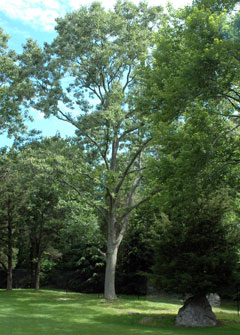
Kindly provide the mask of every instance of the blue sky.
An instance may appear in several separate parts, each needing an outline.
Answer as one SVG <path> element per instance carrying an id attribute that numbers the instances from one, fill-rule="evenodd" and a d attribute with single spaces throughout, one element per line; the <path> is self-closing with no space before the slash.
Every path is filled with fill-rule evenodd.
<path id="1" fill-rule="evenodd" d="M 50 43 L 56 35 L 54 30 L 55 18 L 59 17 L 63 17 L 66 13 L 77 9 L 82 5 L 90 4 L 93 1 L 85 0 L 1 0 L 0 15 L 0 26 L 10 37 L 9 44 L 8 42 L 9 48 L 21 53 L 23 45 L 29 37 L 37 41 L 39 45 L 43 45 L 44 41 Z M 74 128 L 70 125 L 53 117 L 49 119 L 44 119 L 42 114 L 36 112 L 33 114 L 35 122 L 27 123 L 28 128 L 41 130 L 44 136 L 52 136 L 59 132 L 63 137 L 74 135 Z M 181 7 L 186 4 L 190 4 L 192 0 L 172 0 L 174 7 Z M 12 141 L 7 139 L 6 135 L 0 135 L 0 146 L 11 145 Z M 148 0 L 149 5 L 166 5 L 167 0 Z M 106 0 L 101 1 L 106 8 L 112 7 L 115 1 Z M 138 0 L 134 0 L 133 2 L 138 3 Z"/>

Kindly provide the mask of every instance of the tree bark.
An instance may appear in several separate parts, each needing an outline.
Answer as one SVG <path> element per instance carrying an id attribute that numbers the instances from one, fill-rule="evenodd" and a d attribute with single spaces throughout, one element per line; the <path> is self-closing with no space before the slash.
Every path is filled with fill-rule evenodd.
<path id="1" fill-rule="evenodd" d="M 110 243 L 108 243 L 106 260 L 105 279 L 104 294 L 104 298 L 108 300 L 116 300 L 117 298 L 116 292 L 115 289 L 115 276 L 117 260 L 117 257 L 119 245 L 117 244 L 113 245 L 110 241 Z"/>
<path id="2" fill-rule="evenodd" d="M 13 274 L 12 276 L 13 268 L 13 243 L 12 238 L 13 240 L 12 231 L 12 221 L 11 208 L 10 199 L 8 202 L 8 259 L 7 278 L 7 290 L 12 290 Z"/>
<path id="3" fill-rule="evenodd" d="M 30 259 L 29 257 L 30 263 L 30 274 L 31 288 L 34 288 L 35 286 L 35 273 L 36 267 L 33 260 L 34 260 L 35 251 L 34 247 L 35 249 L 35 242 L 33 238 L 32 237 L 33 233 L 31 233 L 30 236 Z"/>
<path id="4" fill-rule="evenodd" d="M 8 264 L 7 280 L 7 290 L 12 290 L 13 277 L 12 272 L 12 265 L 10 268 Z"/>
<path id="5" fill-rule="evenodd" d="M 13 247 L 9 248 L 8 253 L 8 261 L 7 278 L 7 290 L 12 290 L 13 278 L 13 257 L 12 248 Z"/>
<path id="6" fill-rule="evenodd" d="M 41 262 L 41 257 L 38 257 L 37 264 L 36 262 L 35 278 L 35 290 L 39 290 L 40 286 L 40 278 Z"/>
<path id="7" fill-rule="evenodd" d="M 133 182 L 131 189 L 127 198 L 127 207 L 131 208 L 126 210 L 125 214 L 121 217 L 117 219 L 117 209 L 115 200 L 110 196 L 110 206 L 108 222 L 108 239 L 107 243 L 106 266 L 105 273 L 104 294 L 104 298 L 108 300 L 116 300 L 117 298 L 115 287 L 115 277 L 117 261 L 118 250 L 128 225 L 129 221 L 132 203 L 136 188 L 140 179 L 138 176 Z"/>
<path id="8" fill-rule="evenodd" d="M 107 242 L 106 265 L 105 271 L 104 294 L 104 298 L 108 300 L 116 300 L 117 298 L 115 287 L 115 277 L 117 261 L 117 258 L 119 246 L 122 240 L 122 235 L 119 234 L 115 211 L 116 211 L 115 204 L 112 199 L 110 207 L 110 212 L 108 220 L 108 238 Z"/>
<path id="9" fill-rule="evenodd" d="M 39 240 L 37 246 L 37 260 L 35 268 L 35 281 L 34 286 L 35 290 L 39 290 L 40 286 L 40 273 L 41 269 L 42 253 L 42 224 L 41 227 L 40 231 Z"/>
<path id="10" fill-rule="evenodd" d="M 39 233 L 38 240 L 36 244 L 37 244 L 37 260 L 35 274 L 35 290 L 39 290 L 40 286 L 40 275 L 41 267 L 42 255 L 42 251 L 43 227 L 43 222 L 44 218 L 43 217 L 43 212 L 42 214 L 42 218 L 41 220 Z"/>

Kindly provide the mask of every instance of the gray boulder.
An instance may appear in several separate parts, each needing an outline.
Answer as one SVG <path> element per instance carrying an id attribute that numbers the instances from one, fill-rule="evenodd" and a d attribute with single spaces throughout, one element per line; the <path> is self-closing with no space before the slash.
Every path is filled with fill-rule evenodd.
<path id="1" fill-rule="evenodd" d="M 178 326 L 189 327 L 205 327 L 216 326 L 217 324 L 216 316 L 215 315 L 212 311 L 212 309 L 209 303 L 207 298 L 204 296 L 202 297 L 198 297 L 195 296 L 188 298 L 185 302 L 183 307 L 179 309 L 179 311 L 176 320 L 176 325 Z"/>
<path id="2" fill-rule="evenodd" d="M 216 293 L 209 293 L 211 294 L 207 295 L 207 298 L 212 308 L 213 307 L 219 307 L 221 304 L 221 300 L 220 296 Z"/>

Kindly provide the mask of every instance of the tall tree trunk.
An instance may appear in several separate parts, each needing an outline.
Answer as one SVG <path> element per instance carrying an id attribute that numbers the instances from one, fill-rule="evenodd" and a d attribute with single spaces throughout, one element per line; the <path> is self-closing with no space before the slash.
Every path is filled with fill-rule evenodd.
<path id="1" fill-rule="evenodd" d="M 41 256 L 39 256 L 36 264 L 35 277 L 35 290 L 39 290 L 40 286 L 40 278 L 41 262 Z"/>
<path id="2" fill-rule="evenodd" d="M 12 231 L 12 220 L 11 205 L 10 200 L 9 198 L 8 205 L 8 251 L 7 256 L 8 254 L 8 259 L 7 278 L 7 290 L 12 290 L 12 284 L 13 278 L 12 274 L 13 270 L 13 243 L 12 238 L 13 240 Z"/>
<path id="3" fill-rule="evenodd" d="M 39 290 L 40 286 L 40 272 L 41 268 L 42 254 L 42 247 L 43 229 L 43 213 L 42 215 L 42 219 L 40 225 L 39 235 L 37 245 L 37 260 L 35 274 L 35 290 Z"/>
<path id="4" fill-rule="evenodd" d="M 29 260 L 30 258 L 30 276 L 31 284 L 31 288 L 34 288 L 35 286 L 35 276 L 36 268 L 36 264 L 34 264 L 34 256 L 36 252 L 35 251 L 35 243 L 34 239 L 30 237 L 30 256 Z M 33 234 L 29 235 L 31 236 Z"/>
<path id="5" fill-rule="evenodd" d="M 12 290 L 13 277 L 12 272 L 13 272 L 12 267 L 12 263 L 11 265 L 9 264 L 8 264 L 7 279 L 7 290 Z"/>
<path id="6" fill-rule="evenodd" d="M 111 208 L 110 214 L 108 222 L 108 238 L 107 245 L 106 264 L 105 273 L 104 294 L 104 298 L 108 300 L 115 300 L 118 298 L 117 297 L 115 289 L 115 277 L 118 251 L 123 235 L 118 232 L 117 224 L 115 214 L 115 209 L 114 204 Z"/>
<path id="7" fill-rule="evenodd" d="M 104 295 L 105 299 L 110 300 L 116 300 L 117 298 L 116 292 L 115 289 L 115 276 L 117 260 L 117 256 L 119 247 L 120 246 L 116 244 L 114 245 L 110 242 L 107 247 L 106 264 L 105 274 Z"/>

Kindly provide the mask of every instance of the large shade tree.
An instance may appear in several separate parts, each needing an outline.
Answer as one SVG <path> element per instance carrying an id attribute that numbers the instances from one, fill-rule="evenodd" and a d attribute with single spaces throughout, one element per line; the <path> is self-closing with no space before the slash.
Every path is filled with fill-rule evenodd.
<path id="1" fill-rule="evenodd" d="M 80 194 L 81 198 L 96 209 L 107 227 L 106 269 L 105 278 L 105 299 L 116 299 L 115 286 L 115 271 L 118 249 L 124 235 L 132 211 L 150 197 L 150 193 L 141 198 L 137 195 L 137 191 L 142 182 L 142 172 L 144 168 L 144 162 L 143 155 L 152 139 L 144 125 L 144 121 L 132 106 L 131 102 L 138 79 L 135 71 L 146 56 L 151 45 L 153 31 L 161 16 L 161 7 L 148 7 L 146 3 L 141 3 L 137 6 L 130 2 L 124 1 L 118 1 L 115 5 L 113 10 L 106 11 L 97 1 L 89 6 L 83 6 L 77 11 L 67 14 L 65 18 L 57 19 L 56 31 L 58 35 L 51 45 L 46 44 L 43 51 L 32 41 L 27 42 L 21 63 L 26 65 L 26 75 L 30 74 L 36 90 L 36 95 L 33 106 L 45 113 L 46 117 L 54 115 L 65 122 L 69 122 L 76 127 L 76 142 L 78 149 L 68 162 L 72 165 L 72 176 L 69 180 L 65 174 L 64 181 Z"/>
<path id="2" fill-rule="evenodd" d="M 155 38 L 155 48 L 151 65 L 147 67 L 145 79 L 147 89 L 143 93 L 145 99 L 141 99 L 141 104 L 151 110 L 154 114 L 169 120 L 177 117 L 183 113 L 188 106 L 198 101 L 212 101 L 220 103 L 224 101 L 228 104 L 229 110 L 218 110 L 219 114 L 234 118 L 238 117 L 234 110 L 239 112 L 240 95 L 239 90 L 239 54 L 240 50 L 239 35 L 239 10 L 238 12 L 239 1 L 200 1 L 193 1 L 193 6 L 188 6 L 179 10 L 171 9 L 163 22 Z"/>
<path id="3" fill-rule="evenodd" d="M 163 123 L 158 138 L 161 146 L 156 146 L 156 159 L 161 158 L 152 165 L 151 173 L 155 181 L 162 185 L 161 200 L 159 206 L 164 213 L 158 236 L 155 237 L 156 249 L 155 265 L 153 269 L 155 284 L 158 288 L 184 296 L 191 294 L 194 298 L 186 301 L 184 309 L 180 310 L 177 321 L 181 320 L 182 312 L 192 300 L 199 305 L 206 300 L 205 296 L 212 292 L 222 293 L 229 286 L 233 283 L 235 272 L 238 266 L 239 232 L 239 225 L 230 220 L 230 213 L 237 210 L 233 200 L 238 194 L 239 180 L 237 175 L 238 167 L 233 169 L 231 164 L 238 154 L 239 131 L 230 131 L 233 126 L 232 122 L 218 116 L 219 110 L 215 105 L 196 105 L 184 113 L 184 119 L 172 122 L 170 126 Z M 204 325 L 204 321 L 196 318 L 196 323 Z"/>
<path id="4" fill-rule="evenodd" d="M 37 291 L 40 287 L 40 281 L 41 269 L 44 262 L 44 256 L 47 252 L 51 254 L 55 253 L 56 259 L 58 253 L 56 249 L 54 253 L 55 242 L 59 237 L 60 232 L 65 222 L 66 215 L 69 215 L 69 211 L 66 207 L 66 202 L 61 200 L 67 195 L 66 189 L 59 185 L 58 181 L 49 163 L 49 153 L 51 149 L 51 155 L 60 147 L 64 147 L 65 141 L 56 136 L 55 137 L 42 139 L 39 141 L 29 138 L 25 141 L 20 142 L 16 148 L 18 152 L 19 168 L 22 175 L 21 185 L 24 195 L 24 202 L 19 209 L 19 214 L 22 224 L 20 228 L 22 234 L 26 235 L 25 246 L 29 253 L 32 285 Z"/>
<path id="5" fill-rule="evenodd" d="M 13 270 L 17 263 L 17 256 L 18 250 L 16 246 L 16 238 L 18 230 L 19 220 L 20 222 L 19 209 L 25 199 L 24 192 L 21 186 L 21 177 L 17 167 L 18 163 L 18 159 L 15 151 L 10 149 L 9 153 L 2 149 L 0 156 L 0 184 L 1 182 L 0 190 L 1 194 L 0 205 L 0 230 L 1 234 L 0 243 L 0 265 L 7 277 L 7 290 L 11 290 L 13 286 Z"/>

